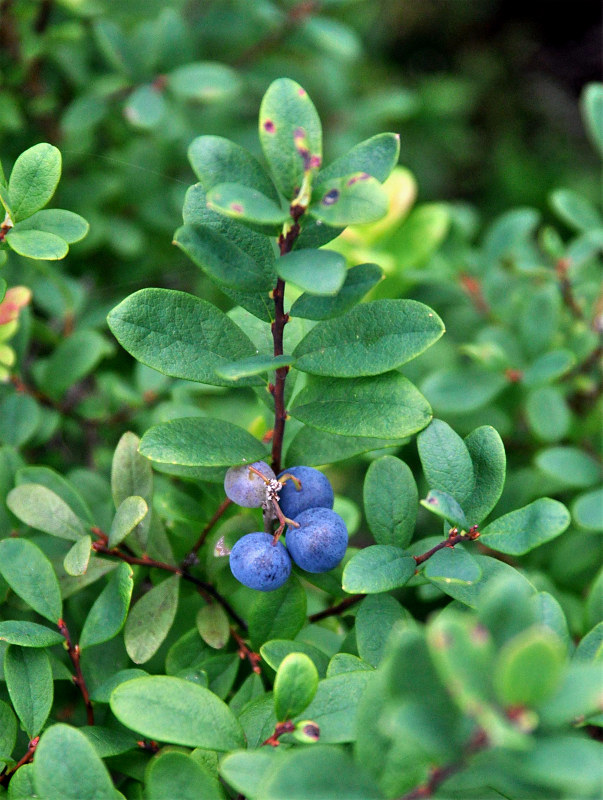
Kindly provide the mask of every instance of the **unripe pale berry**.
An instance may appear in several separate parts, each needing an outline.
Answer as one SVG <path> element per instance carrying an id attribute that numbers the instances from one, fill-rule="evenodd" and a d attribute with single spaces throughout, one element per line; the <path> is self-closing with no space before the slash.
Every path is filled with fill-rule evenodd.
<path id="1" fill-rule="evenodd" d="M 340 563 L 346 551 L 348 540 L 348 534 L 346 526 L 342 518 L 335 512 L 328 508 L 312 508 L 304 511 L 293 520 L 298 523 L 299 527 L 288 526 L 286 537 L 287 550 L 295 563 L 307 572 L 318 573 L 329 571 Z"/>
<path id="2" fill-rule="evenodd" d="M 233 547 L 230 556 L 230 564 L 231 572 L 237 580 L 247 587 L 261 591 L 271 591 L 277 589 L 285 583 L 289 577 L 291 570 L 291 560 L 285 548 L 281 542 L 273 543 L 273 536 L 267 533 L 257 532 L 247 534 L 237 541 Z"/>
<path id="3" fill-rule="evenodd" d="M 266 482 L 258 475 L 250 470 L 250 466 L 260 472 L 268 479 L 275 479 L 275 474 L 268 464 L 261 460 L 250 465 L 243 465 L 230 468 L 225 475 L 224 484 L 225 492 L 228 498 L 238 505 L 247 508 L 257 508 L 262 506 L 266 496 Z"/>
<path id="4" fill-rule="evenodd" d="M 301 485 L 301 490 L 296 488 L 294 481 L 287 480 L 280 491 L 280 506 L 284 515 L 291 519 L 295 519 L 297 515 L 310 508 L 332 508 L 334 501 L 334 493 L 328 478 L 321 472 L 313 468 L 305 466 L 295 466 L 280 472 L 279 480 L 289 474 L 297 478 Z"/>

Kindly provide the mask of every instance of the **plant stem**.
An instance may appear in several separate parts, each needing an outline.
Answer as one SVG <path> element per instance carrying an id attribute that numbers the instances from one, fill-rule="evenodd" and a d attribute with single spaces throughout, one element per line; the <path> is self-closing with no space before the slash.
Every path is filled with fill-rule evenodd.
<path id="1" fill-rule="evenodd" d="M 572 287 L 568 276 L 568 272 L 570 265 L 569 259 L 561 258 L 556 262 L 556 272 L 559 283 L 562 296 L 564 303 L 574 317 L 581 320 L 584 318 L 584 314 L 573 293 Z"/>
<path id="2" fill-rule="evenodd" d="M 78 687 L 81 693 L 86 707 L 87 721 L 90 726 L 94 725 L 94 713 L 88 690 L 81 670 L 80 659 L 81 652 L 78 644 L 73 645 L 68 628 L 63 619 L 58 619 L 57 626 L 59 631 L 66 641 L 67 647 L 67 651 L 72 662 L 75 672 L 73 679 L 74 684 Z"/>
<path id="3" fill-rule="evenodd" d="M 257 674 L 261 674 L 261 669 L 259 665 L 261 658 L 259 654 L 251 650 L 251 649 L 239 634 L 233 627 L 230 627 L 230 632 L 237 643 L 238 647 L 238 652 L 241 659 L 247 659 L 249 662 L 253 671 Z"/>
<path id="4" fill-rule="evenodd" d="M 476 540 L 480 535 L 479 531 L 477 526 L 473 526 L 466 532 L 460 532 L 455 528 L 451 529 L 448 537 L 423 554 L 417 556 L 413 556 L 417 566 L 423 563 L 440 550 L 446 547 L 453 547 L 460 542 Z M 308 618 L 310 622 L 317 622 L 331 616 L 337 616 L 366 597 L 366 594 L 356 594 L 344 599 L 339 603 L 320 612 L 313 614 Z"/>
<path id="5" fill-rule="evenodd" d="M 126 563 L 154 568 L 172 573 L 193 584 L 204 594 L 217 601 L 229 615 L 243 630 L 247 631 L 247 624 L 237 613 L 226 599 L 210 584 L 189 573 L 186 569 L 155 560 L 146 555 L 139 557 L 122 552 L 119 548 L 109 548 L 103 543 L 107 536 L 94 527 L 93 532 L 102 537 L 103 541 L 94 542 L 91 547 L 98 553 L 115 557 Z"/>
<path id="6" fill-rule="evenodd" d="M 418 786 L 397 800 L 418 800 L 421 798 L 431 798 L 436 791 L 447 779 L 461 770 L 467 765 L 467 759 L 472 755 L 488 747 L 489 741 L 486 733 L 480 728 L 473 737 L 466 749 L 460 761 L 456 763 L 433 769 L 427 782 Z"/>
<path id="7" fill-rule="evenodd" d="M 274 422 L 272 442 L 271 467 L 278 476 L 281 471 L 283 439 L 287 414 L 284 401 L 286 379 L 289 369 L 287 365 L 276 370 L 275 384 L 271 388 L 274 400 Z M 275 317 L 271 327 L 274 347 L 273 351 L 274 357 L 284 355 L 283 344 L 283 336 L 284 328 L 290 316 L 284 312 L 285 280 L 278 278 L 276 286 L 273 291 L 273 296 L 275 308 Z M 278 241 L 281 257 L 291 252 L 294 243 L 300 232 L 299 219 L 305 211 L 305 207 L 293 204 L 289 210 L 294 221 L 286 234 L 281 234 Z"/>
<path id="8" fill-rule="evenodd" d="M 21 758 L 13 768 L 5 772 L 0 775 L 0 785 L 8 785 L 11 777 L 20 767 L 32 761 L 39 741 L 40 737 L 36 735 L 29 743 L 28 749 L 24 756 Z"/>
<path id="9" fill-rule="evenodd" d="M 184 570 L 198 562 L 197 553 L 203 545 L 208 535 L 211 531 L 216 523 L 222 516 L 232 503 L 232 502 L 227 496 L 219 506 L 212 517 L 203 529 L 198 539 L 182 562 Z"/>
<path id="10" fill-rule="evenodd" d="M 417 565 L 422 564 L 438 551 L 447 547 L 452 548 L 457 544 L 464 541 L 471 541 L 477 539 L 480 535 L 477 526 L 473 526 L 466 532 L 458 532 L 458 528 L 452 528 L 447 538 L 433 547 L 425 553 L 421 555 L 413 557 Z"/>
<path id="11" fill-rule="evenodd" d="M 269 745 L 273 747 L 277 747 L 280 744 L 279 739 L 283 734 L 293 732 L 295 729 L 295 724 L 290 720 L 283 722 L 278 722 L 275 727 L 273 734 L 264 741 L 262 742 L 261 746 Z"/>

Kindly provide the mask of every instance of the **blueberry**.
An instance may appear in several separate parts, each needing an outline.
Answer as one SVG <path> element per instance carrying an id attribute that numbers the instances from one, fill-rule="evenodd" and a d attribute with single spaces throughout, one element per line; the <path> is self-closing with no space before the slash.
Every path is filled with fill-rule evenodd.
<path id="1" fill-rule="evenodd" d="M 238 505 L 247 508 L 254 508 L 261 507 L 264 501 L 266 492 L 266 485 L 262 478 L 250 470 L 249 466 L 253 467 L 269 479 L 275 479 L 275 474 L 268 464 L 261 460 L 250 465 L 244 465 L 230 468 L 225 475 L 224 487 L 227 497 Z"/>
<path id="2" fill-rule="evenodd" d="M 289 554 L 296 564 L 307 572 L 318 573 L 329 571 L 338 565 L 344 556 L 348 543 L 348 534 L 346 526 L 342 518 L 335 512 L 327 508 L 312 508 L 304 511 L 293 520 L 299 524 L 298 528 L 288 527 L 286 535 L 286 544 Z"/>
<path id="3" fill-rule="evenodd" d="M 277 589 L 283 585 L 289 577 L 291 570 L 291 560 L 284 546 L 280 541 L 273 545 L 273 538 L 271 534 L 260 532 L 248 533 L 237 541 L 232 549 L 230 556 L 230 567 L 233 575 L 241 583 L 250 588 L 262 591 L 269 591 Z"/>
<path id="4" fill-rule="evenodd" d="M 310 508 L 332 508 L 334 501 L 334 493 L 328 478 L 318 470 L 305 466 L 296 466 L 285 470 L 278 476 L 279 480 L 289 473 L 300 481 L 302 487 L 299 491 L 292 480 L 287 481 L 279 493 L 280 497 L 279 504 L 284 515 L 291 519 L 295 519 L 297 515 Z"/>

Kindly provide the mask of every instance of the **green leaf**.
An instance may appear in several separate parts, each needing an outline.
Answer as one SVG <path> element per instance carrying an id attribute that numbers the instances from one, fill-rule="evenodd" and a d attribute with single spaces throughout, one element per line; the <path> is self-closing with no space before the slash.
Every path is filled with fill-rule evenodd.
<path id="1" fill-rule="evenodd" d="M 544 726 L 549 727 L 559 727 L 571 724 L 579 718 L 588 717 L 601 711 L 601 665 L 597 663 L 584 663 L 579 662 L 570 664 L 561 681 L 556 688 L 553 695 L 544 701 L 539 710 L 539 716 Z"/>
<path id="2" fill-rule="evenodd" d="M 580 640 L 573 656 L 574 662 L 580 662 L 601 661 L 603 658 L 603 622 L 599 622 Z"/>
<path id="3" fill-rule="evenodd" d="M 420 501 L 421 505 L 433 513 L 447 521 L 463 529 L 467 530 L 469 526 L 465 514 L 455 498 L 446 492 L 435 490 L 431 490 L 425 499 Z"/>
<path id="4" fill-rule="evenodd" d="M 535 739 L 534 747 L 522 756 L 520 766 L 520 776 L 539 788 L 543 795 L 548 788 L 558 796 L 565 797 L 596 797 L 603 782 L 603 767 L 601 759 L 600 744 L 596 741 L 569 734 L 557 735 Z"/>
<path id="5" fill-rule="evenodd" d="M 599 482 L 601 478 L 601 470 L 598 464 L 590 455 L 576 447 L 566 446 L 559 446 L 550 448 L 539 452 L 535 459 L 536 466 L 547 475 L 560 481 L 563 485 L 575 488 L 587 488 Z"/>
<path id="6" fill-rule="evenodd" d="M 565 664 L 565 648 L 557 636 L 545 629 L 532 627 L 526 629 L 506 643 L 501 650 L 494 665 L 493 682 L 499 702 L 505 707 L 514 706 L 526 706 L 530 708 L 537 706 L 553 693 L 560 680 Z"/>
<path id="7" fill-rule="evenodd" d="M 61 175 L 61 154 L 57 148 L 47 143 L 41 143 L 30 148 L 21 154 L 16 160 L 11 173 L 8 186 L 11 202 L 12 213 L 14 222 L 27 218 L 46 205 L 54 194 Z"/>
<path id="8" fill-rule="evenodd" d="M 386 193 L 378 181 L 365 172 L 357 172 L 344 177 L 332 178 L 313 187 L 313 201 L 308 210 L 312 217 L 330 226 L 342 226 L 371 223 L 377 221 L 386 215 L 390 203 Z"/>
<path id="9" fill-rule="evenodd" d="M 195 138 L 188 149 L 188 156 L 192 167 L 203 187 L 207 192 L 219 184 L 228 183 L 235 180 L 244 186 L 258 190 L 275 203 L 279 203 L 279 196 L 272 182 L 257 159 L 249 152 L 239 145 L 223 137 L 206 135 Z"/>
<path id="10" fill-rule="evenodd" d="M 295 357 L 284 355 L 274 357 L 269 355 L 257 355 L 230 363 L 221 365 L 215 368 L 215 373 L 220 377 L 230 381 L 238 381 L 244 378 L 266 373 L 271 373 L 283 366 L 288 366 L 295 363 Z"/>
<path id="11" fill-rule="evenodd" d="M 60 474 L 45 466 L 27 466 L 18 470 L 15 479 L 17 487 L 23 484 L 36 484 L 44 486 L 64 500 L 80 519 L 92 524 L 93 520 L 89 506 L 76 488 Z"/>
<path id="12" fill-rule="evenodd" d="M 93 330 L 78 330 L 60 342 L 46 363 L 42 379 L 40 383 L 42 389 L 54 399 L 59 399 L 75 384 L 91 373 L 103 358 L 113 352 L 113 348 L 104 336 Z"/>
<path id="13" fill-rule="evenodd" d="M 146 458 L 139 454 L 140 438 L 131 432 L 126 432 L 121 437 L 114 453 L 111 472 L 111 486 L 114 503 L 117 509 L 127 497 L 136 496 L 142 497 L 146 501 L 147 505 L 151 504 L 153 496 L 153 475 L 151 466 Z"/>
<path id="14" fill-rule="evenodd" d="M 397 372 L 391 372 L 380 376 L 377 380 L 371 377 L 351 379 L 315 378 L 297 395 L 289 412 L 298 420 L 321 430 L 344 436 L 362 436 L 380 438 L 402 438 L 417 432 L 426 426 L 431 418 L 431 407 L 413 384 Z"/>
<path id="15" fill-rule="evenodd" d="M 297 579 L 292 576 L 285 585 L 274 591 L 258 594 L 249 610 L 248 617 L 249 634 L 253 647 L 256 651 L 265 642 L 275 638 L 293 639 L 306 623 L 306 593 Z"/>
<path id="16" fill-rule="evenodd" d="M 145 517 L 149 510 L 147 503 L 142 497 L 131 496 L 124 499 L 119 506 L 110 528 L 108 543 L 109 548 L 115 547 L 123 541 L 136 527 Z"/>
<path id="17" fill-rule="evenodd" d="M 332 677 L 336 675 L 361 670 L 369 671 L 375 668 L 358 657 L 347 653 L 336 653 L 330 661 L 327 672 L 327 677 Z"/>
<path id="18" fill-rule="evenodd" d="M 158 126 L 165 116 L 167 111 L 166 103 L 161 91 L 152 84 L 147 84 L 136 87 L 129 96 L 123 108 L 123 113 L 128 122 L 134 127 L 145 130 L 150 130 Z"/>
<path id="19" fill-rule="evenodd" d="M 30 740 L 40 733 L 49 714 L 53 703 L 53 682 L 51 665 L 45 650 L 14 645 L 9 645 L 4 656 L 4 679 L 13 706 Z"/>
<path id="20" fill-rule="evenodd" d="M 149 674 L 141 669 L 133 668 L 129 669 L 120 670 L 112 675 L 108 678 L 91 692 L 91 698 L 94 702 L 105 703 L 109 703 L 111 694 L 116 687 L 122 683 L 133 679 L 137 677 L 145 677 Z"/>
<path id="21" fill-rule="evenodd" d="M 251 223 L 272 228 L 279 229 L 289 218 L 288 212 L 283 210 L 277 203 L 256 189 L 234 182 L 226 182 L 215 185 L 207 194 L 207 202 L 210 209 L 231 218 L 239 220 L 244 223 Z"/>
<path id="22" fill-rule="evenodd" d="M 315 695 L 318 685 L 318 673 L 312 660 L 306 655 L 302 653 L 289 653 L 283 660 L 278 668 L 274 684 L 274 695 L 276 716 L 279 721 L 289 720 L 303 712 L 311 702 Z"/>
<path id="23" fill-rule="evenodd" d="M 365 513 L 369 527 L 377 543 L 383 545 L 394 545 L 398 547 L 406 547 L 411 540 L 414 530 L 418 505 L 418 492 L 412 472 L 404 462 L 393 456 L 386 455 L 372 462 L 365 476 L 363 493 Z"/>
<path id="24" fill-rule="evenodd" d="M 559 218 L 570 227 L 580 232 L 584 232 L 601 226 L 603 222 L 600 214 L 594 206 L 585 198 L 572 190 L 560 189 L 553 192 L 550 197 L 550 205 Z"/>
<path id="25" fill-rule="evenodd" d="M 511 512 L 489 524 L 481 533 L 481 539 L 485 545 L 501 552 L 512 555 L 521 555 L 558 536 L 566 530 L 570 522 L 570 515 L 566 507 L 558 501 L 548 498 L 541 498 L 528 505 Z"/>
<path id="26" fill-rule="evenodd" d="M 424 473 L 430 488 L 443 491 L 451 495 L 461 504 L 475 490 L 475 480 L 472 460 L 465 442 L 453 430 L 449 425 L 441 420 L 434 419 L 426 429 L 421 432 L 417 438 L 417 445 Z"/>
<path id="27" fill-rule="evenodd" d="M 262 800 L 304 800 L 311 798 L 323 800 L 382 800 L 382 795 L 374 782 L 361 767 L 356 764 L 347 753 L 338 748 L 318 746 L 295 748 L 272 769 L 266 783 L 261 784 Z"/>
<path id="28" fill-rule="evenodd" d="M 569 371 L 575 363 L 577 357 L 569 350 L 559 349 L 544 353 L 535 360 L 523 373 L 522 383 L 528 387 L 535 387 L 552 381 L 562 376 Z"/>
<path id="29" fill-rule="evenodd" d="M 600 531 L 603 530 L 603 488 L 599 488 L 583 494 L 577 497 L 572 506 L 571 510 L 574 521 L 581 527 L 590 530 Z"/>
<path id="30" fill-rule="evenodd" d="M 266 642 L 261 646 L 260 653 L 263 660 L 276 671 L 285 657 L 292 653 L 301 653 L 307 656 L 312 660 L 320 678 L 325 678 L 329 662 L 329 658 L 323 651 L 312 645 L 302 641 L 295 641 L 283 639 L 273 639 Z"/>
<path id="31" fill-rule="evenodd" d="M 595 146 L 603 156 L 603 86 L 599 83 L 589 83 L 583 91 L 581 98 L 581 105 L 585 126 Z"/>
<path id="32" fill-rule="evenodd" d="M 205 224 L 191 225 L 185 224 L 176 231 L 174 243 L 184 251 L 194 263 L 206 272 L 219 286 L 242 291 L 270 290 L 275 283 L 265 269 L 234 241 L 217 232 L 213 227 Z"/>
<path id="33" fill-rule="evenodd" d="M 212 102 L 224 100 L 236 93 L 240 85 L 240 80 L 235 70 L 224 64 L 216 62 L 205 61 L 186 64 L 178 67 L 167 75 L 169 89 L 180 99 L 204 102 Z"/>
<path id="34" fill-rule="evenodd" d="M 133 734 L 110 728 L 95 725 L 81 728 L 80 730 L 93 745 L 98 756 L 104 758 L 124 753 L 133 750 L 137 749 L 137 741 Z"/>
<path id="35" fill-rule="evenodd" d="M 12 250 L 22 256 L 39 260 L 59 260 L 65 257 L 69 249 L 67 242 L 53 233 L 35 230 L 21 230 L 12 228 L 6 236 L 5 240 Z"/>
<path id="36" fill-rule="evenodd" d="M 6 499 L 7 505 L 14 515 L 26 524 L 51 535 L 73 541 L 77 541 L 86 534 L 86 525 L 72 510 L 70 506 L 55 492 L 43 485 L 30 483 L 23 483 L 11 490 Z"/>
<path id="37" fill-rule="evenodd" d="M 213 603 L 202 606 L 197 613 L 196 620 L 197 629 L 202 639 L 211 647 L 215 649 L 220 649 L 224 647 L 230 638 L 230 623 L 227 614 L 221 605 L 214 601 Z"/>
<path id="38" fill-rule="evenodd" d="M 27 539 L 17 538 L 0 540 L 0 574 L 18 596 L 43 617 L 56 624 L 62 614 L 62 603 L 58 580 L 50 561 L 38 547 Z"/>
<path id="39" fill-rule="evenodd" d="M 39 647 L 43 648 L 63 643 L 64 639 L 60 633 L 37 623 L 21 620 L 6 620 L 0 622 L 0 641 L 3 641 L 24 647 Z"/>
<path id="40" fill-rule="evenodd" d="M 382 659 L 386 642 L 394 626 L 404 624 L 407 619 L 407 614 L 398 601 L 386 594 L 374 594 L 364 599 L 360 605 L 356 617 L 356 639 L 359 657 L 376 668 Z"/>
<path id="41" fill-rule="evenodd" d="M 400 136 L 396 133 L 380 133 L 358 144 L 319 172 L 318 181 L 322 183 L 333 178 L 342 177 L 358 172 L 366 172 L 382 183 L 388 178 L 398 161 L 400 149 Z"/>
<path id="42" fill-rule="evenodd" d="M 428 560 L 423 571 L 424 576 L 438 586 L 453 584 L 471 585 L 481 579 L 482 571 L 478 563 L 462 546 L 453 548 L 445 547 L 435 553 Z"/>
<path id="43" fill-rule="evenodd" d="M 342 317 L 317 324 L 295 348 L 296 368 L 317 375 L 347 378 L 380 374 L 398 367 L 419 355 L 440 338 L 445 329 L 439 317 L 425 305 L 411 300 L 377 300 L 357 306 Z"/>
<path id="44" fill-rule="evenodd" d="M 125 645 L 129 656 L 137 664 L 145 663 L 152 657 L 164 641 L 169 632 L 174 620 L 178 606 L 179 586 L 179 576 L 173 575 L 155 586 L 140 598 L 133 607 L 127 619 L 124 634 Z"/>
<path id="45" fill-rule="evenodd" d="M 36 751 L 33 768 L 33 776 L 37 794 L 47 800 L 116 800 L 116 791 L 108 771 L 92 745 L 81 731 L 64 724 L 56 724 L 45 731 L 41 738 Z"/>
<path id="46" fill-rule="evenodd" d="M 416 565 L 414 559 L 406 554 L 401 548 L 388 545 L 373 545 L 365 548 L 353 555 L 344 568 L 342 582 L 343 589 L 349 593 L 357 593 L 372 594 L 389 591 L 404 586 L 415 573 Z"/>
<path id="47" fill-rule="evenodd" d="M 79 644 L 82 649 L 108 641 L 117 635 L 121 630 L 125 622 L 129 607 L 133 588 L 133 572 L 131 566 L 122 562 L 111 574 L 105 587 L 95 600 L 86 618 L 81 634 Z M 150 608 L 149 628 L 152 624 L 154 608 Z M 156 589 L 165 586 L 162 582 Z M 150 635 L 155 632 L 151 628 Z"/>
<path id="48" fill-rule="evenodd" d="M 525 412 L 529 426 L 537 439 L 546 442 L 556 442 L 566 437 L 572 421 L 572 416 L 564 397 L 563 393 L 558 387 L 545 386 L 531 390 L 528 395 L 525 404 Z"/>
<path id="49" fill-rule="evenodd" d="M 83 217 L 71 211 L 63 209 L 44 209 L 14 226 L 17 231 L 33 230 L 40 231 L 56 235 L 69 244 L 76 243 L 86 236 L 89 230 L 89 224 Z"/>
<path id="50" fill-rule="evenodd" d="M 190 755 L 179 752 L 164 751 L 151 761 L 145 776 L 145 795 L 148 800 L 165 800 L 171 798 L 182 800 L 223 800 L 224 796 L 216 780 Z"/>
<path id="51" fill-rule="evenodd" d="M 18 448 L 31 439 L 40 425 L 41 419 L 40 409 L 34 398 L 28 395 L 15 393 L 7 395 L 0 404 L 0 440 L 5 444 Z"/>
<path id="52" fill-rule="evenodd" d="M 433 406 L 435 411 L 443 416 L 449 414 L 460 413 L 464 414 L 480 409 L 493 400 L 507 386 L 507 379 L 502 375 L 488 371 L 477 365 L 468 367 L 439 370 L 433 373 L 422 383 L 421 390 Z"/>
<path id="53" fill-rule="evenodd" d="M 140 443 L 140 453 L 151 460 L 159 463 L 206 467 L 228 467 L 239 464 L 252 463 L 263 458 L 266 454 L 266 447 L 248 432 L 231 423 L 216 419 L 192 417 L 172 420 L 152 427 L 144 435 Z"/>
<path id="54" fill-rule="evenodd" d="M 333 251 L 310 249 L 300 249 L 286 254 L 277 260 L 276 267 L 278 275 L 286 281 L 290 281 L 303 290 L 315 295 L 336 295 L 342 287 L 346 276 L 346 262 L 343 256 Z"/>
<path id="55" fill-rule="evenodd" d="M 451 214 L 448 206 L 441 203 L 426 203 L 415 207 L 390 239 L 389 247 L 396 255 L 397 268 L 401 270 L 417 268 L 423 266 L 440 245 L 448 233 L 451 223 Z"/>
<path id="56" fill-rule="evenodd" d="M 0 760 L 9 759 L 15 745 L 17 736 L 17 721 L 13 712 L 9 705 L 3 701 L 0 701 Z"/>
<path id="57" fill-rule="evenodd" d="M 360 670 L 327 678 L 319 682 L 315 697 L 308 707 L 303 712 L 304 719 L 311 720 L 320 728 L 320 740 L 323 744 L 351 742 L 356 740 L 357 733 L 356 722 L 357 710 L 360 699 L 374 675 L 373 671 Z"/>
<path id="58" fill-rule="evenodd" d="M 291 316 L 317 320 L 324 320 L 339 316 L 347 311 L 359 302 L 382 278 L 384 272 L 375 264 L 368 263 L 357 265 L 346 271 L 344 283 L 335 296 L 318 296 L 309 292 L 302 294 L 293 304 L 290 311 Z"/>
<path id="59" fill-rule="evenodd" d="M 314 106 L 307 93 L 299 84 L 287 78 L 279 78 L 270 85 L 262 100 L 259 115 L 259 134 L 263 153 L 274 177 L 277 186 L 289 203 L 293 201 L 303 182 L 305 165 L 313 157 L 319 164 L 322 157 L 322 132 L 320 120 Z"/>
<path id="60" fill-rule="evenodd" d="M 302 426 L 292 439 L 287 450 L 287 463 L 299 463 L 311 466 L 320 466 L 348 459 L 359 454 L 383 448 L 398 448 L 405 440 L 396 440 L 367 437 L 342 436 L 332 434 L 306 426 Z"/>
<path id="61" fill-rule="evenodd" d="M 475 482 L 474 490 L 463 502 L 465 513 L 470 524 L 478 524 L 492 511 L 501 496 L 505 481 L 506 473 L 506 458 L 504 445 L 497 431 L 492 426 L 481 426 L 473 431 L 464 439 L 472 460 Z"/>
<path id="62" fill-rule="evenodd" d="M 226 704 L 208 689 L 183 679 L 170 676 L 150 676 L 121 683 L 111 694 L 111 710 L 123 725 L 150 738 L 191 747 L 199 747 L 221 752 L 243 747 L 244 741 L 241 726 Z"/>
<path id="63" fill-rule="evenodd" d="M 63 563 L 64 568 L 66 573 L 72 576 L 79 576 L 86 573 L 91 554 L 92 539 L 88 534 L 79 538 L 71 548 L 65 557 Z"/>

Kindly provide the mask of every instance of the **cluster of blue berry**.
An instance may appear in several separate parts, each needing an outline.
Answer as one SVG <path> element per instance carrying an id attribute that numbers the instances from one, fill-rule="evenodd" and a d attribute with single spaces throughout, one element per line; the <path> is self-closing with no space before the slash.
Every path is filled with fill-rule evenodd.
<path id="1" fill-rule="evenodd" d="M 303 570 L 313 573 L 327 572 L 337 566 L 344 556 L 348 542 L 348 532 L 343 519 L 333 510 L 334 496 L 332 486 L 324 474 L 308 466 L 297 466 L 283 472 L 277 476 L 265 462 L 260 461 L 253 464 L 235 467 L 228 470 L 224 484 L 227 496 L 238 505 L 247 508 L 262 507 L 269 522 L 276 520 L 280 523 L 275 533 L 255 532 L 247 534 L 236 542 L 230 555 L 230 567 L 233 574 L 243 585 L 262 591 L 270 591 L 278 588 L 286 582 L 291 572 L 291 559 Z M 286 528 L 286 547 L 278 540 Z"/>

